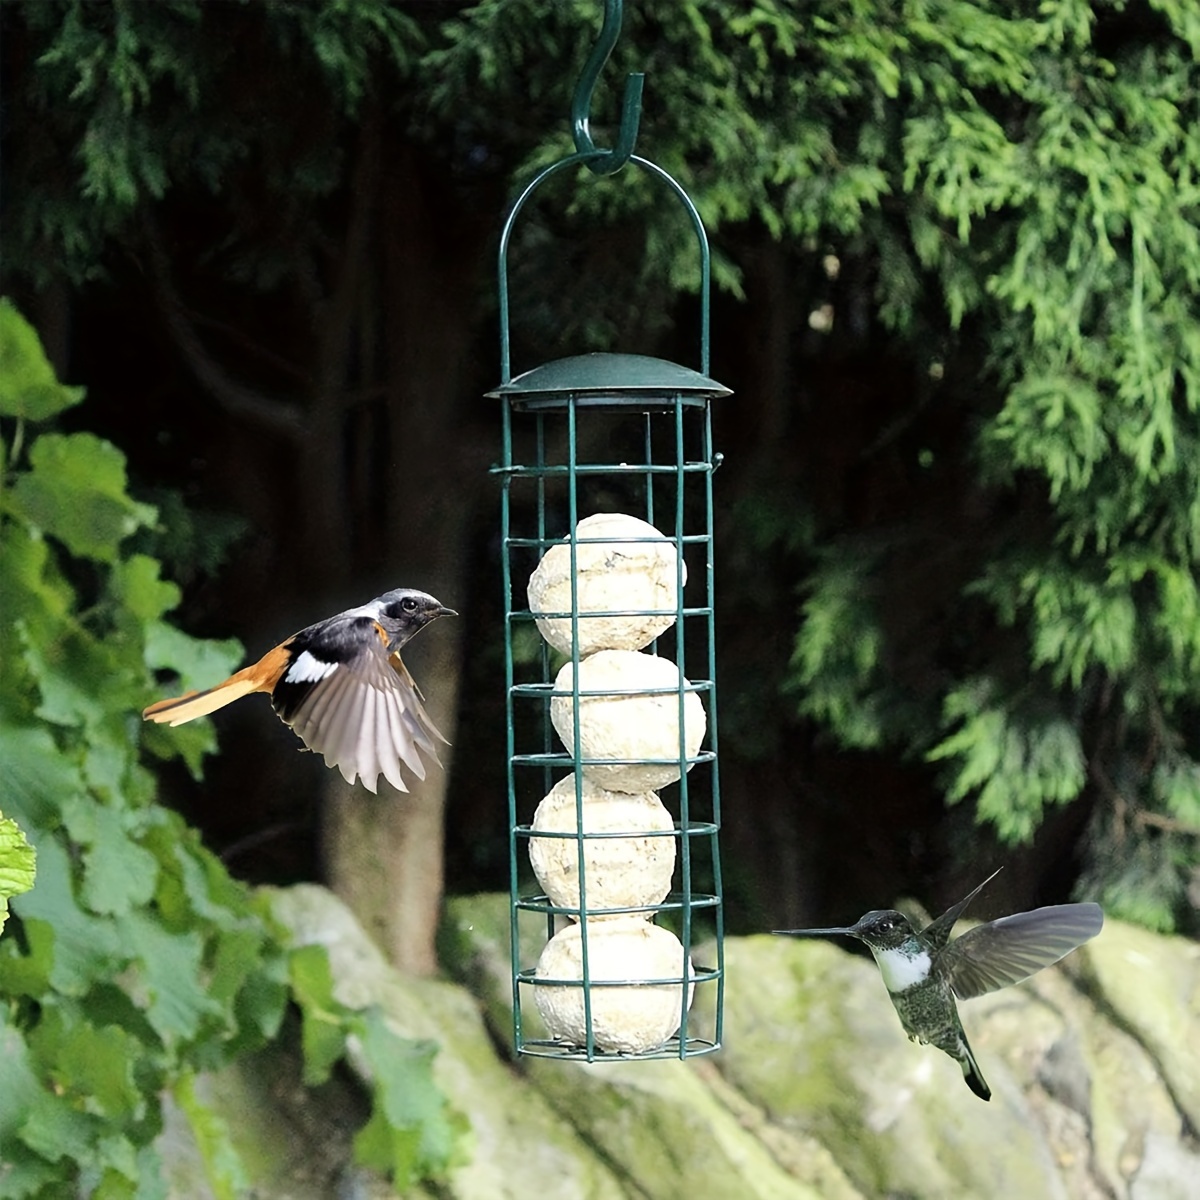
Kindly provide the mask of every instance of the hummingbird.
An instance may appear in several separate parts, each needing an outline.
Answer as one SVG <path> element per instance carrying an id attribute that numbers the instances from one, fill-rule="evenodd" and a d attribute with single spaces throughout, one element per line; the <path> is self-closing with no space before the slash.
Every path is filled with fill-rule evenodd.
<path id="1" fill-rule="evenodd" d="M 775 930 L 777 934 L 798 937 L 850 936 L 864 942 L 870 949 L 905 1032 L 912 1041 L 935 1046 L 958 1062 L 970 1089 L 985 1102 L 992 1097 L 963 1030 L 955 1003 L 1018 983 L 1058 961 L 1101 932 L 1104 913 L 1096 903 L 1075 903 L 1049 906 L 1007 916 L 977 926 L 951 942 L 949 934 L 967 907 L 998 871 L 918 933 L 903 914 L 894 910 L 870 910 L 852 926 L 817 929 Z"/>

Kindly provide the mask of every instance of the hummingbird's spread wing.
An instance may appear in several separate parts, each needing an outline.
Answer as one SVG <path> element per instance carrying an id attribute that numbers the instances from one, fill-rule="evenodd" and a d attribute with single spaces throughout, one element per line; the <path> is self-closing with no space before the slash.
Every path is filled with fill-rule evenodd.
<path id="1" fill-rule="evenodd" d="M 1044 907 L 1032 911 L 1010 915 L 972 929 L 946 947 L 941 958 L 956 997 L 965 1000 L 1017 983 L 1059 960 L 1100 932 L 1104 914 L 1097 903 L 1080 903 Z"/>
<path id="2" fill-rule="evenodd" d="M 945 912 L 926 927 L 922 935 L 936 950 L 946 945 L 954 925 L 978 893 L 998 874 L 999 868 L 964 898 Z"/>

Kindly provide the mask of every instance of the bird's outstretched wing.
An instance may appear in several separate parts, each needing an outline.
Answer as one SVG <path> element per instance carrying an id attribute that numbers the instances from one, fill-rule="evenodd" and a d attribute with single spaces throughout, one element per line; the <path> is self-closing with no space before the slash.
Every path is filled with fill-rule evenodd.
<path id="1" fill-rule="evenodd" d="M 1062 958 L 1100 932 L 1103 924 L 1103 911 L 1094 902 L 1045 907 L 1004 917 L 976 927 L 950 943 L 942 953 L 942 960 L 956 997 L 965 1000 L 1018 983 Z"/>
<path id="2" fill-rule="evenodd" d="M 986 885 L 993 880 L 1002 868 L 998 868 L 965 897 L 943 913 L 925 928 L 922 935 L 935 949 L 939 949 L 947 943 L 954 925 L 962 915 L 970 903 Z"/>
<path id="3" fill-rule="evenodd" d="M 420 780 L 426 777 L 422 751 L 437 763 L 435 739 L 446 742 L 424 710 L 417 687 L 397 654 L 388 655 L 385 635 L 348 637 L 338 643 L 338 662 L 315 653 L 300 652 L 271 695 L 276 711 L 312 751 L 322 754 L 327 766 L 336 766 L 350 784 L 359 776 L 367 789 L 375 793 L 380 773 L 399 791 L 408 791 L 400 767 L 402 763 Z M 326 651 L 331 644 L 326 630 Z"/>

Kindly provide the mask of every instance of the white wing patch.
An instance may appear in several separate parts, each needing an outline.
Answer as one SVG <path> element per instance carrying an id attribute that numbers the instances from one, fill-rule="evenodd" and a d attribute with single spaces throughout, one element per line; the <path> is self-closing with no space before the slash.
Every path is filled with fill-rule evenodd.
<path id="1" fill-rule="evenodd" d="M 879 950 L 871 948 L 888 991 L 893 994 L 903 992 L 927 979 L 931 966 L 931 960 L 928 952 L 922 951 L 915 956 L 909 956 L 899 949 Z"/>
<path id="2" fill-rule="evenodd" d="M 337 668 L 338 664 L 319 660 L 305 649 L 291 664 L 284 676 L 284 681 L 291 684 L 315 683 L 327 677 Z"/>

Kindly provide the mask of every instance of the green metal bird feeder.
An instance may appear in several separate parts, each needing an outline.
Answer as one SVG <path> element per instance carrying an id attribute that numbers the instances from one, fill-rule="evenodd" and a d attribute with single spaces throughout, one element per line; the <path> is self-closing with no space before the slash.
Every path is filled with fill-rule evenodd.
<path id="1" fill-rule="evenodd" d="M 490 395 L 503 405 L 502 515 L 514 1042 L 519 1054 L 596 1061 L 690 1056 L 715 1051 L 721 1040 L 724 976 L 713 593 L 713 474 L 721 458 L 712 448 L 711 402 L 730 391 L 709 377 L 709 249 L 703 223 L 684 189 L 660 167 L 634 154 L 643 76 L 629 76 L 616 148 L 597 149 L 587 126 L 591 92 L 621 30 L 621 0 L 606 0 L 604 26 L 578 86 L 572 108 L 576 152 L 541 171 L 514 201 L 503 227 L 498 252 L 501 383 Z M 693 228 L 699 249 L 700 301 L 699 370 L 633 354 L 599 353 L 559 359 L 512 377 L 509 347 L 508 249 L 514 226 L 526 204 L 546 179 L 577 166 L 608 177 L 629 163 L 650 174 L 679 202 Z M 708 991 L 703 1006 L 691 1007 L 701 988 Z"/>

